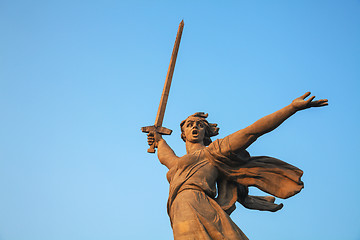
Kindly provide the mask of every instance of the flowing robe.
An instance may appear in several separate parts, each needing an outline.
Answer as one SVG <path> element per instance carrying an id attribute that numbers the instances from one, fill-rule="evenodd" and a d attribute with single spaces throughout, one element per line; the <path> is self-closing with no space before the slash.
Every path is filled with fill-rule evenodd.
<path id="1" fill-rule="evenodd" d="M 241 240 L 248 239 L 232 220 L 229 216 L 235 208 L 235 202 L 237 201 L 247 208 L 261 210 L 276 211 L 283 206 L 272 203 L 276 200 L 272 197 L 260 197 L 248 195 L 248 186 L 254 186 L 277 197 L 287 198 L 296 194 L 304 187 L 301 179 L 302 171 L 295 167 L 280 160 L 269 157 L 251 157 L 246 150 L 236 154 L 232 151 L 227 137 L 214 141 L 206 148 L 179 158 L 177 164 L 166 173 L 170 186 L 169 197 L 167 207 L 175 240 L 210 240 L 214 239 Z"/>

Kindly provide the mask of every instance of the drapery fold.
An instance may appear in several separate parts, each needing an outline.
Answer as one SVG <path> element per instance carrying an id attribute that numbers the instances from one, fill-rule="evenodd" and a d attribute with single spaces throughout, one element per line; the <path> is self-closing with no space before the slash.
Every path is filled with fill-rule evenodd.
<path id="1" fill-rule="evenodd" d="M 228 213 L 233 211 L 236 201 L 238 201 L 246 207 L 253 209 L 272 211 L 280 209 L 283 206 L 273 204 L 274 197 L 259 197 L 246 195 L 248 192 L 247 187 L 254 186 L 265 192 L 277 197 L 285 199 L 294 195 L 301 191 L 304 186 L 301 178 L 303 171 L 294 166 L 275 158 L 264 156 L 251 157 L 247 151 L 243 150 L 235 154 L 232 150 L 227 138 L 215 140 L 208 148 L 204 149 L 205 158 L 221 172 L 222 176 L 218 182 L 218 196 L 216 200 L 222 207 Z"/>

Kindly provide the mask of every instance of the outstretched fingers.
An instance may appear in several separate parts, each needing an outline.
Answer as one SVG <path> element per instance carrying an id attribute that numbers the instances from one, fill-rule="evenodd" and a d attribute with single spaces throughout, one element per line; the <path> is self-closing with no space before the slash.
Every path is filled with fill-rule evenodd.
<path id="1" fill-rule="evenodd" d="M 305 94 L 300 97 L 300 98 L 304 99 L 308 97 L 311 93 L 312 92 L 306 92 Z"/>
<path id="2" fill-rule="evenodd" d="M 306 99 L 307 104 L 311 103 L 312 101 L 315 97 L 316 96 L 314 96 L 310 97 L 307 101 Z"/>
<path id="3" fill-rule="evenodd" d="M 292 105 L 297 111 L 313 107 L 320 107 L 328 105 L 328 100 L 326 99 L 315 100 L 314 102 L 315 96 L 313 96 L 309 97 L 311 93 L 312 92 L 307 92 L 300 97 L 299 97 L 294 100 L 293 99 Z M 309 99 L 306 99 L 307 98 Z"/>
<path id="4" fill-rule="evenodd" d="M 315 101 L 311 102 L 311 107 L 320 107 L 328 105 L 328 99 L 322 99 Z"/>

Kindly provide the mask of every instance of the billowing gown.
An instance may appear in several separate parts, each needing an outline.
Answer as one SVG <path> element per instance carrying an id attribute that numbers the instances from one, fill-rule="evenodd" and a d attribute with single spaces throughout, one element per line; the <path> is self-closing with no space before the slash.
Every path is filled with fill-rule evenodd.
<path id="1" fill-rule="evenodd" d="M 280 160 L 269 157 L 250 157 L 249 153 L 245 150 L 236 153 L 232 152 L 227 137 L 215 141 L 205 148 L 179 158 L 177 164 L 166 173 L 170 186 L 169 197 L 167 206 L 175 240 L 216 240 L 220 239 L 233 240 L 243 240 L 248 238 L 232 220 L 229 216 L 235 208 L 235 202 L 237 201 L 247 208 L 260 210 L 273 211 L 279 210 L 282 206 L 273 203 L 274 197 L 261 197 L 248 195 L 248 186 L 254 186 L 277 197 L 287 198 L 296 194 L 304 187 L 301 179 L 302 171 L 295 167 Z"/>

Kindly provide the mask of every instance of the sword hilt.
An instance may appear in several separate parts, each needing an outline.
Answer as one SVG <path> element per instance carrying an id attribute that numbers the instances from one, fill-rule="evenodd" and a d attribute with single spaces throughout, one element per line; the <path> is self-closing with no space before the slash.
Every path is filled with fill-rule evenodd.
<path id="1" fill-rule="evenodd" d="M 141 129 L 142 132 L 147 133 L 152 133 L 154 134 L 155 132 L 160 134 L 163 135 L 171 135 L 172 132 L 173 131 L 164 127 L 156 127 L 154 124 L 153 126 L 149 126 L 143 127 Z M 156 152 L 155 147 L 156 149 L 155 143 L 155 141 L 149 148 L 147 151 L 149 153 L 154 153 Z"/>

